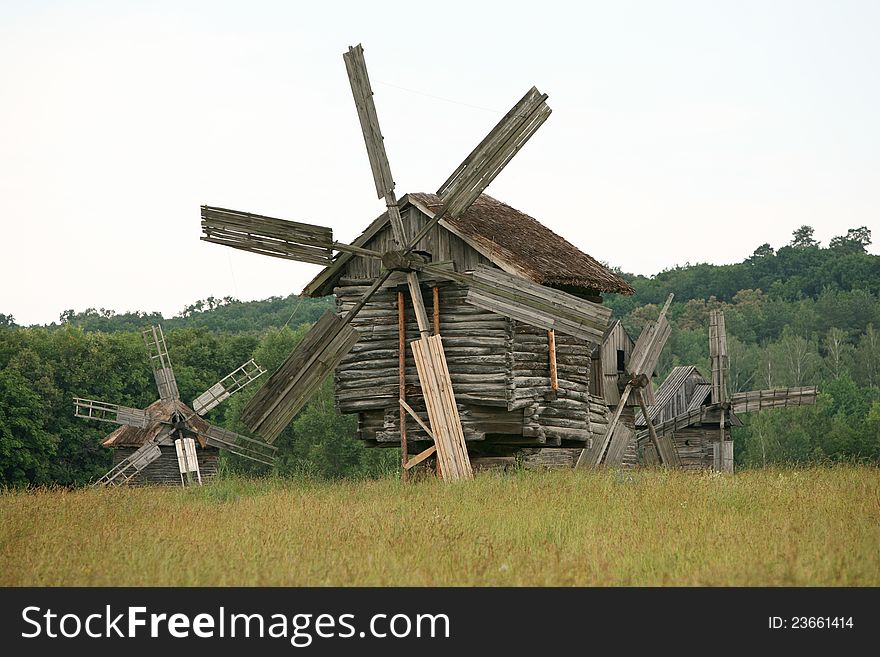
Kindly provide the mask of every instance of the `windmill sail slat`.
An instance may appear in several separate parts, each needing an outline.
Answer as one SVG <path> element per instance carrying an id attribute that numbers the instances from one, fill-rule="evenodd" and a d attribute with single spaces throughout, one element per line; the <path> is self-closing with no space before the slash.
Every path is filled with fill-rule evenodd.
<path id="1" fill-rule="evenodd" d="M 817 388 L 812 386 L 779 389 L 773 389 L 734 393 L 730 398 L 731 410 L 735 413 L 741 413 L 758 411 L 766 409 L 816 404 Z"/>
<path id="2" fill-rule="evenodd" d="M 723 312 L 719 310 L 711 310 L 709 320 L 709 348 L 711 361 L 712 395 L 712 403 L 720 403 L 726 401 L 726 376 L 729 365 L 728 360 L 726 327 Z"/>
<path id="3" fill-rule="evenodd" d="M 499 270 L 480 266 L 467 281 L 469 288 L 466 300 L 470 304 L 488 311 L 498 313 L 543 329 L 551 329 L 600 344 L 609 321 L 611 312 L 608 308 Z M 448 272 L 437 269 L 439 275 L 448 275 Z M 435 274 L 435 268 L 431 267 L 429 271 Z"/>
<path id="4" fill-rule="evenodd" d="M 120 462 L 93 484 L 92 486 L 121 485 L 129 481 L 150 464 L 161 456 L 161 450 L 154 440 L 144 445 Z"/>
<path id="5" fill-rule="evenodd" d="M 147 414 L 143 410 L 99 401 L 79 398 L 74 398 L 75 408 L 75 416 L 88 419 L 93 419 L 122 425 L 126 425 L 142 429 L 147 427 Z"/>
<path id="6" fill-rule="evenodd" d="M 533 134 L 535 118 L 543 114 L 549 114 L 549 108 L 545 103 L 547 96 L 532 87 L 498 123 L 456 169 L 436 192 L 446 204 L 460 193 L 472 190 L 484 179 L 483 190 L 500 171 L 499 163 L 508 161 L 523 143 L 517 138 Z"/>
<path id="7" fill-rule="evenodd" d="M 271 443 L 289 423 L 359 338 L 359 334 L 342 318 L 327 310 L 297 347 L 248 404 L 240 417 L 247 427 Z"/>
<path id="8" fill-rule="evenodd" d="M 200 431 L 200 435 L 205 439 L 206 444 L 261 463 L 272 465 L 277 448 L 271 445 L 247 437 L 214 425 L 208 425 L 206 429 Z"/>
<path id="9" fill-rule="evenodd" d="M 175 401 L 179 399 L 179 393 L 176 380 L 168 353 L 163 332 L 161 326 L 153 326 L 143 331 L 143 337 L 148 353 L 150 364 L 152 368 L 160 397 L 164 401 Z"/>
<path id="10" fill-rule="evenodd" d="M 361 44 L 350 48 L 343 56 L 369 158 L 378 198 L 382 198 L 393 191 L 395 186 L 390 169 L 379 124 Z"/>
<path id="11" fill-rule="evenodd" d="M 618 423 L 615 428 L 606 452 L 605 460 L 605 464 L 609 466 L 618 466 L 622 464 L 626 448 L 635 435 L 624 423 Z"/>
<path id="12" fill-rule="evenodd" d="M 551 110 L 545 106 L 537 111 L 524 125 L 522 132 L 513 135 L 491 159 L 487 161 L 481 171 L 475 170 L 468 175 L 466 183 L 456 191 L 450 193 L 449 198 L 445 200 L 448 204 L 448 214 L 453 217 L 457 217 L 464 213 L 479 196 L 500 173 L 537 130 L 550 116 Z"/>
<path id="13" fill-rule="evenodd" d="M 659 357 L 671 332 L 671 328 L 665 317 L 661 317 L 658 321 L 648 323 L 637 340 L 629 359 L 634 369 L 629 373 L 636 376 L 644 375 L 651 377 L 656 367 Z"/>
<path id="14" fill-rule="evenodd" d="M 270 256 L 312 263 L 326 266 L 332 263 L 333 253 L 333 241 L 332 232 L 330 228 L 237 211 L 206 206 L 202 206 L 201 211 L 203 237 L 202 240 Z"/>
<path id="15" fill-rule="evenodd" d="M 251 359 L 216 383 L 194 400 L 192 406 L 194 411 L 200 415 L 203 415 L 240 390 L 264 374 L 266 370 L 258 365 Z"/>

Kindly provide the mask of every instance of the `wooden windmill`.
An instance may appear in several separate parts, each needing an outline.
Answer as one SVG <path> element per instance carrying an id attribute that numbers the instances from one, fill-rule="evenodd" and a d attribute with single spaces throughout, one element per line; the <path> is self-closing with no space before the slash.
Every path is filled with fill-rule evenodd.
<path id="1" fill-rule="evenodd" d="M 650 379 L 671 332 L 666 316 L 674 295 L 670 293 L 656 322 L 649 322 L 642 331 L 633 348 L 626 371 L 627 381 L 614 410 L 602 440 L 589 449 L 583 449 L 577 462 L 577 467 L 585 467 L 589 465 L 620 465 L 627 447 L 635 438 L 634 432 L 621 421 L 621 416 L 631 394 L 635 396 L 644 416 L 648 418 L 645 391 L 650 384 Z M 649 418 L 648 427 L 651 439 L 662 464 L 676 468 L 679 464 L 678 456 L 670 438 L 655 432 Z"/>
<path id="2" fill-rule="evenodd" d="M 182 484 L 185 485 L 194 478 L 201 484 L 201 474 L 197 455 L 196 440 L 202 449 L 209 447 L 226 450 L 237 455 L 271 465 L 276 448 L 225 429 L 210 424 L 201 417 L 266 372 L 251 359 L 195 398 L 191 408 L 181 402 L 176 380 L 161 326 L 152 326 L 142 332 L 159 394 L 159 399 L 144 410 L 88 399 L 74 398 L 76 416 L 121 425 L 107 440 L 112 444 L 116 442 L 139 446 L 133 453 L 119 461 L 115 466 L 97 481 L 94 485 L 119 485 L 129 482 L 163 455 L 161 447 L 174 445 Z"/>
<path id="3" fill-rule="evenodd" d="M 645 461 L 652 464 L 658 451 L 647 441 L 652 432 L 660 437 L 661 442 L 671 440 L 678 455 L 680 466 L 691 469 L 711 468 L 718 471 L 733 472 L 733 443 L 729 428 L 742 425 L 738 414 L 782 407 L 815 404 L 817 391 L 815 386 L 798 387 L 728 393 L 729 367 L 728 347 L 725 320 L 722 310 L 711 310 L 709 318 L 709 352 L 711 364 L 711 377 L 707 381 L 694 366 L 675 367 L 657 391 L 655 404 L 636 418 L 636 424 L 647 428 L 638 435 L 638 442 L 644 445 Z"/>
<path id="4" fill-rule="evenodd" d="M 420 272 L 468 286 L 467 303 L 545 328 L 600 339 L 611 312 L 602 306 L 536 284 L 524 278 L 483 266 L 470 273 L 456 272 L 441 263 L 430 263 L 413 249 L 444 217 L 455 218 L 463 214 L 551 114 L 546 95 L 532 87 L 442 184 L 437 193 L 442 204 L 429 221 L 408 235 L 400 213 L 393 180 L 380 129 L 361 45 L 357 45 L 343 55 L 364 138 L 378 197 L 385 200 L 393 236 L 393 248 L 383 252 L 333 241 L 332 229 L 203 205 L 201 212 L 204 240 L 267 255 L 328 266 L 342 252 L 382 261 L 382 273 L 341 317 L 327 311 L 243 411 L 242 421 L 271 444 L 358 340 L 359 334 L 350 323 L 395 271 L 404 275 L 414 309 L 420 336 L 411 345 L 429 420 L 420 419 L 408 404 L 401 400 L 401 410 L 410 414 L 435 442 L 426 452 L 435 451 L 444 480 L 468 479 L 472 472 L 441 336 L 431 329 L 420 287 Z M 426 457 L 424 452 L 412 460 Z"/>

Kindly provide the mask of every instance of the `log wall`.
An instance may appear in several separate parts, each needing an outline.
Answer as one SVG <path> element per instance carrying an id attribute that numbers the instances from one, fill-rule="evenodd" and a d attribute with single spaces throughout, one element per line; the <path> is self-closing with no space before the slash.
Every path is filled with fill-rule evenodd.
<path id="1" fill-rule="evenodd" d="M 161 455 L 140 472 L 130 481 L 128 485 L 181 485 L 180 472 L 175 448 L 173 444 L 169 445 L 160 445 Z M 202 448 L 197 445 L 196 450 L 200 471 L 203 483 L 216 475 L 219 463 L 219 450 L 210 447 Z M 113 463 L 114 467 L 137 450 L 133 447 L 113 448 Z"/>

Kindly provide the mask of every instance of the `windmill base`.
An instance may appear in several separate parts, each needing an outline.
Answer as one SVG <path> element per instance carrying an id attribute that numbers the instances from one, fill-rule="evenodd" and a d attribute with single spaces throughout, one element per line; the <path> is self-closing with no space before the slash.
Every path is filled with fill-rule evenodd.
<path id="1" fill-rule="evenodd" d="M 129 484 L 138 486 L 153 485 L 171 485 L 179 487 L 181 483 L 181 478 L 177 456 L 173 445 L 160 445 L 162 452 L 161 456 L 150 464 L 130 480 Z M 199 467 L 203 482 L 210 480 L 218 472 L 219 458 L 219 450 L 209 447 L 196 449 Z M 135 447 L 120 447 L 113 450 L 113 465 L 116 465 L 136 451 Z"/>

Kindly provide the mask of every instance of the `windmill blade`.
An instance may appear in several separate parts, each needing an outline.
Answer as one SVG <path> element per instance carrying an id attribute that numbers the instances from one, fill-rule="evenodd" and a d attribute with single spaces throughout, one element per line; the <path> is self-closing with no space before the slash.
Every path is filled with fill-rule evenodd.
<path id="1" fill-rule="evenodd" d="M 648 322 L 636 342 L 629 360 L 634 366 L 630 373 L 637 376 L 644 375 L 650 378 L 654 372 L 661 353 L 671 333 L 671 327 L 664 316 L 656 321 Z"/>
<path id="2" fill-rule="evenodd" d="M 533 87 L 513 107 L 456 169 L 437 191 L 450 216 L 456 217 L 463 213 L 493 180 L 550 115 L 551 111 L 545 102 L 548 97 Z"/>
<path id="3" fill-rule="evenodd" d="M 92 419 L 116 424 L 130 426 L 142 429 L 146 427 L 149 419 L 147 413 L 143 410 L 94 400 L 79 398 L 74 398 L 75 410 L 75 416 L 88 419 Z"/>
<path id="4" fill-rule="evenodd" d="M 179 400 L 179 394 L 176 380 L 168 353 L 163 332 L 161 326 L 155 325 L 143 331 L 143 337 L 148 353 L 150 364 L 152 368 L 160 397 L 164 401 Z"/>
<path id="5" fill-rule="evenodd" d="M 363 52 L 363 48 L 360 44 L 355 47 L 351 47 L 343 56 L 365 143 L 378 197 L 385 199 L 394 240 L 399 248 L 406 247 L 406 235 L 394 190 L 395 186 L 381 132 Z"/>
<path id="6" fill-rule="evenodd" d="M 597 447 L 582 450 L 575 467 L 584 467 L 591 461 L 598 466 L 605 458 L 609 443 L 614 435 L 624 407 L 629 397 L 634 391 L 637 395 L 641 405 L 645 405 L 641 395 L 641 389 L 650 383 L 650 378 L 671 331 L 666 315 L 675 295 L 670 292 L 656 322 L 649 322 L 640 335 L 631 353 L 628 372 L 630 379 L 623 391 L 601 442 Z M 650 420 L 647 409 L 643 409 L 643 415 Z"/>
<path id="7" fill-rule="evenodd" d="M 250 430 L 264 438 L 268 443 L 272 443 L 289 423 L 358 340 L 360 334 L 350 326 L 349 321 L 353 316 L 351 312 L 343 319 L 330 311 L 326 311 L 279 368 L 243 409 L 241 420 Z M 366 294 L 359 303 L 365 303 Z"/>
<path id="8" fill-rule="evenodd" d="M 634 432 L 622 423 L 618 423 L 615 427 L 614 434 L 611 438 L 607 451 L 604 463 L 609 466 L 616 467 L 622 464 L 627 445 L 634 439 Z"/>
<path id="9" fill-rule="evenodd" d="M 267 371 L 259 365 L 252 359 L 247 362 L 226 376 L 196 398 L 192 404 L 193 410 L 199 415 L 203 415 L 254 381 Z"/>
<path id="10" fill-rule="evenodd" d="M 408 241 L 408 248 L 412 249 L 446 215 L 457 217 L 464 213 L 549 117 L 551 110 L 546 104 L 547 95 L 532 87 L 525 95 L 501 120 L 457 168 L 437 192 L 441 197 L 443 204 L 437 213 Z"/>
<path id="11" fill-rule="evenodd" d="M 730 396 L 731 410 L 735 413 L 753 412 L 767 409 L 815 404 L 817 399 L 817 386 L 805 386 L 780 389 L 772 389 L 735 393 Z"/>
<path id="12" fill-rule="evenodd" d="M 348 49 L 343 56 L 367 151 L 376 188 L 378 198 L 383 198 L 389 194 L 393 194 L 395 186 L 384 145 L 384 139 L 381 133 L 364 57 L 362 44 Z"/>
<path id="13" fill-rule="evenodd" d="M 277 448 L 264 442 L 258 441 L 217 426 L 205 423 L 207 427 L 199 430 L 199 437 L 208 445 L 225 450 L 242 457 L 268 465 L 273 465 Z"/>
<path id="14" fill-rule="evenodd" d="M 158 445 L 158 439 L 148 442 L 115 466 L 93 484 L 93 486 L 122 485 L 129 481 L 150 464 L 161 456 L 161 451 Z"/>
<path id="15" fill-rule="evenodd" d="M 471 274 L 459 274 L 443 266 L 426 264 L 421 269 L 438 277 L 453 280 L 468 287 L 467 302 L 480 308 L 501 314 L 534 326 L 567 334 L 594 342 L 600 342 L 609 323 L 611 310 L 605 306 L 588 301 L 562 291 L 553 289 L 491 267 L 481 265 Z"/>
<path id="16" fill-rule="evenodd" d="M 641 388 L 636 393 L 648 431 L 651 442 L 662 465 L 676 468 L 681 467 L 681 461 L 673 440 L 670 434 L 658 435 L 655 429 L 647 409 Z"/>
<path id="17" fill-rule="evenodd" d="M 201 206 L 202 240 L 264 255 L 326 266 L 332 264 L 334 245 L 331 228 L 279 219 L 271 217 L 210 206 Z"/>
<path id="18" fill-rule="evenodd" d="M 709 318 L 709 344 L 712 372 L 712 389 L 711 398 L 713 403 L 723 403 L 727 400 L 726 383 L 729 366 L 726 329 L 723 312 L 719 310 L 711 310 Z"/>

